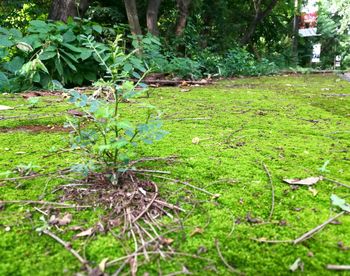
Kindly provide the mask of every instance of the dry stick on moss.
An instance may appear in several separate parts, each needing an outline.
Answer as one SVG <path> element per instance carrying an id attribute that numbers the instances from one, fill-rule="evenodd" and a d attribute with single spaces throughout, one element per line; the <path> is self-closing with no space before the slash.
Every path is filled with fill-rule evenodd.
<path id="1" fill-rule="evenodd" d="M 156 199 L 156 198 L 158 195 L 158 188 L 156 184 L 152 183 L 154 187 L 155 190 L 154 195 L 150 202 L 142 212 L 135 218 L 133 218 L 135 219 L 131 222 L 134 223 L 146 213 L 153 204 Z"/>
<path id="2" fill-rule="evenodd" d="M 171 181 L 175 183 L 179 183 L 192 188 L 196 190 L 200 191 L 213 197 L 217 197 L 217 195 L 210 192 L 206 190 L 193 185 L 187 182 L 185 182 L 170 178 L 162 176 L 154 175 L 149 175 L 151 176 L 167 180 Z M 148 175 L 150 174 L 146 174 L 144 175 Z"/>
<path id="3" fill-rule="evenodd" d="M 340 270 L 338 271 L 350 270 L 350 265 L 336 265 L 328 264 L 326 268 L 330 270 Z"/>
<path id="4" fill-rule="evenodd" d="M 167 174 L 171 174 L 171 172 L 169 171 L 163 171 L 155 170 L 139 169 L 129 169 L 129 171 L 132 171 L 138 173 L 152 173 Z"/>
<path id="5" fill-rule="evenodd" d="M 315 234 L 321 230 L 328 224 L 332 222 L 334 220 L 341 216 L 346 212 L 344 211 L 342 211 L 335 216 L 329 219 L 323 223 L 307 232 L 298 238 L 294 240 L 293 245 L 294 243 L 294 245 L 304 241 L 310 238 Z"/>
<path id="6" fill-rule="evenodd" d="M 251 240 L 252 240 L 263 243 L 277 244 L 280 243 L 292 243 L 295 241 L 293 240 L 266 240 L 261 238 L 259 239 L 255 238 L 251 238 Z"/>
<path id="7" fill-rule="evenodd" d="M 269 179 L 270 184 L 271 188 L 271 207 L 268 219 L 268 221 L 270 221 L 273 215 L 275 204 L 275 192 L 273 183 L 271 175 L 267 167 L 263 162 L 262 164 L 264 169 Z"/>
<path id="8" fill-rule="evenodd" d="M 215 245 L 219 256 L 222 261 L 225 265 L 231 272 L 236 273 L 241 275 L 242 274 L 241 272 L 230 265 L 223 256 L 220 249 L 218 240 L 216 238 L 215 242 Z"/>
<path id="9" fill-rule="evenodd" d="M 350 189 L 350 185 L 345 184 L 338 181 L 323 177 L 324 180 L 331 182 L 336 184 Z"/>
<path id="10" fill-rule="evenodd" d="M 64 248 L 68 250 L 73 256 L 77 258 L 79 262 L 83 264 L 86 269 L 90 272 L 92 271 L 91 267 L 89 266 L 88 261 L 81 256 L 79 256 L 81 255 L 70 246 L 72 245 L 68 243 L 63 240 L 50 231 L 46 229 L 41 232 L 49 236 L 64 246 Z"/>
<path id="11" fill-rule="evenodd" d="M 38 204 L 45 205 L 58 206 L 62 208 L 92 208 L 92 206 L 84 206 L 68 204 L 57 202 L 40 201 L 28 200 L 2 200 L 4 201 L 0 201 L 0 204 L 31 204 L 33 205 Z"/>
<path id="12" fill-rule="evenodd" d="M 195 259 L 198 259 L 212 263 L 214 262 L 210 259 L 187 253 L 183 252 L 163 251 L 161 252 L 168 255 L 168 256 L 175 255 L 179 256 L 188 257 Z M 127 259 L 131 258 L 136 255 L 139 256 L 143 255 L 143 252 L 134 252 L 129 255 L 121 257 L 111 261 L 106 264 L 106 267 L 110 267 L 114 265 L 119 262 L 129 260 Z M 158 251 L 148 251 L 147 253 L 150 255 L 158 255 L 161 253 Z M 112 274 L 115 275 L 117 274 Z"/>

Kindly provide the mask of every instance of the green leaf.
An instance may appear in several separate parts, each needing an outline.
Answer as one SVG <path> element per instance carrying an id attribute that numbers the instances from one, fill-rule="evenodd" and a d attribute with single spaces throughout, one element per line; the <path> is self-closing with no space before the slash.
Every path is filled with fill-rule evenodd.
<path id="1" fill-rule="evenodd" d="M 10 39 L 9 40 L 7 35 L 6 35 L 1 35 L 0 38 L 0 46 L 6 47 L 10 47 L 14 45 L 14 44 Z"/>
<path id="2" fill-rule="evenodd" d="M 57 52 L 55 51 L 44 51 L 44 52 L 40 54 L 39 58 L 41 59 L 39 60 L 47 60 L 52 58 L 56 56 L 57 54 Z"/>
<path id="3" fill-rule="evenodd" d="M 350 212 L 350 205 L 346 203 L 346 201 L 345 200 L 341 198 L 336 195 L 332 194 L 331 197 L 332 205 L 336 206 L 342 209 L 343 211 Z"/>
<path id="4" fill-rule="evenodd" d="M 103 30 L 102 26 L 98 25 L 94 25 L 92 26 L 93 30 L 94 30 L 98 33 L 101 34 Z"/>
<path id="5" fill-rule="evenodd" d="M 63 81 L 64 83 L 63 76 L 64 76 L 63 69 L 61 61 L 59 57 L 56 57 L 55 62 L 55 67 L 58 73 L 59 74 Z"/>
<path id="6" fill-rule="evenodd" d="M 33 77 L 32 80 L 34 82 L 39 83 L 40 81 L 40 73 L 38 72 L 36 72 Z"/>
<path id="7" fill-rule="evenodd" d="M 23 66 L 24 62 L 24 59 L 18 56 L 14 58 L 9 62 L 4 65 L 4 67 L 5 69 L 12 73 L 14 73 L 19 70 Z"/>
<path id="8" fill-rule="evenodd" d="M 62 43 L 62 47 L 63 46 L 74 52 L 79 53 L 83 52 L 82 51 L 82 49 L 66 43 Z"/>
<path id="9" fill-rule="evenodd" d="M 4 88 L 8 86 L 9 85 L 9 81 L 6 75 L 2 72 L 0 72 L 0 91 Z"/>
<path id="10" fill-rule="evenodd" d="M 73 54 L 69 53 L 62 49 L 60 49 L 61 54 L 62 56 L 62 54 L 67 56 L 69 58 L 76 63 L 79 63 L 77 59 Z"/>
<path id="11" fill-rule="evenodd" d="M 18 39 L 22 38 L 23 34 L 22 36 L 21 30 L 20 32 L 19 30 L 15 28 L 11 28 L 9 31 L 9 35 L 13 36 L 14 38 Z"/>
<path id="12" fill-rule="evenodd" d="M 68 58 L 67 58 L 62 55 L 61 56 L 62 58 L 68 66 L 70 68 L 74 71 L 75 71 L 76 73 L 77 69 Z"/>
<path id="13" fill-rule="evenodd" d="M 63 34 L 63 42 L 65 43 L 69 43 L 76 40 L 76 36 L 72 30 L 70 28 L 68 31 Z"/>
<path id="14" fill-rule="evenodd" d="M 126 63 L 123 68 L 124 71 L 129 72 L 133 69 L 133 67 L 130 63 Z"/>
<path id="15" fill-rule="evenodd" d="M 39 20 L 33 20 L 29 22 L 29 25 L 34 27 L 41 28 L 47 28 L 48 26 L 46 22 Z"/>
<path id="16" fill-rule="evenodd" d="M 94 71 L 83 71 L 83 75 L 86 80 L 91 81 L 95 81 L 97 79 L 96 72 Z"/>
<path id="17" fill-rule="evenodd" d="M 83 61 L 87 59 L 92 55 L 92 51 L 90 50 L 89 50 L 84 49 L 84 51 L 83 49 L 80 55 L 80 57 Z"/>

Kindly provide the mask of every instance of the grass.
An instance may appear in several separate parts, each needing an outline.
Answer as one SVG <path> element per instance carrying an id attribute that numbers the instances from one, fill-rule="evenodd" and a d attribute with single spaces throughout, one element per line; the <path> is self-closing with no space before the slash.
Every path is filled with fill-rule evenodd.
<path id="1" fill-rule="evenodd" d="M 328 264 L 349 264 L 350 251 L 339 247 L 337 242 L 343 242 L 345 246 L 350 246 L 350 216 L 341 216 L 339 225 L 329 225 L 312 238 L 298 245 L 282 244 L 267 244 L 256 242 L 253 238 L 284 240 L 294 239 L 320 224 L 339 211 L 332 207 L 329 199 L 332 193 L 348 200 L 349 190 L 326 181 L 319 182 L 313 187 L 318 191 L 316 196 L 304 186 L 294 190 L 281 180 L 285 178 L 301 178 L 321 175 L 350 184 L 350 97 L 342 97 L 337 94 L 349 94 L 350 84 L 333 75 L 303 75 L 299 76 L 281 76 L 227 80 L 208 87 L 194 87 L 188 92 L 181 92 L 179 88 L 163 88 L 152 90 L 150 99 L 145 99 L 163 111 L 164 128 L 171 133 L 158 143 L 141 147 L 138 151 L 139 156 L 178 156 L 178 162 L 168 165 L 161 162 L 147 164 L 149 168 L 172 171 L 171 177 L 188 181 L 213 193 L 222 195 L 216 201 L 199 191 L 172 193 L 180 186 L 157 179 L 162 194 L 173 196 L 168 200 L 193 201 L 184 205 L 191 213 L 184 218 L 184 230 L 166 236 L 175 240 L 173 244 L 177 251 L 195 254 L 200 250 L 204 252 L 200 256 L 210 259 L 212 263 L 200 260 L 178 256 L 170 260 L 155 261 L 142 266 L 139 273 L 148 272 L 154 276 L 160 269 L 164 274 L 182 270 L 182 266 L 197 275 L 217 274 L 226 275 L 231 274 L 218 255 L 214 241 L 218 239 L 223 256 L 229 264 L 248 275 L 279 275 L 288 274 L 290 265 L 299 257 L 304 264 L 304 272 L 310 275 L 318 274 L 325 275 L 332 274 L 324 268 Z M 39 236 L 35 229 L 43 225 L 39 214 L 28 205 L 6 205 L 0 212 L 0 275 L 71 275 L 80 270 L 80 264 L 59 244 L 46 236 Z M 17 165 L 31 163 L 43 172 L 65 168 L 77 161 L 77 155 L 72 153 L 56 153 L 49 149 L 67 148 L 68 134 L 61 132 L 49 132 L 3 131 L 22 125 L 62 125 L 65 120 L 65 115 L 56 115 L 50 118 L 25 118 L 0 121 L 0 172 L 13 170 Z M 63 232 L 55 231 L 95 265 L 108 256 L 109 260 L 124 255 L 122 242 L 109 234 L 102 234 L 86 239 L 71 239 L 76 233 L 63 226 Z M 0 185 L 0 200 L 27 199 L 37 200 L 42 197 L 46 200 L 55 200 L 55 196 L 50 191 L 56 186 L 62 184 L 64 180 L 46 177 Z M 37 108 L 30 109 L 27 102 L 18 95 L 0 95 L 0 104 L 14 106 L 15 110 L 1 111 L 0 116 L 14 116 L 63 112 L 72 107 L 55 97 L 42 97 Z M 76 212 L 70 211 L 73 215 L 72 225 L 93 225 L 101 217 L 101 211 L 90 211 Z M 270 223 L 252 224 L 246 221 L 247 214 L 262 221 L 267 221 L 271 208 L 271 188 L 263 163 L 271 173 L 275 192 L 275 209 Z M 131 117 L 142 116 L 142 110 L 134 104 L 124 104 L 125 115 Z M 319 170 L 328 159 L 329 163 L 324 173 Z M 196 228 L 203 232 L 192 235 Z"/>

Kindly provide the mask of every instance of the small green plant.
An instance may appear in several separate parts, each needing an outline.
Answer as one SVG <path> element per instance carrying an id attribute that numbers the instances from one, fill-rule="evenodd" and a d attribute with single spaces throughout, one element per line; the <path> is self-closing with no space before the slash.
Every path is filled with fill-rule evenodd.
<path id="1" fill-rule="evenodd" d="M 147 87 L 141 82 L 147 71 L 140 61 L 136 62 L 137 59 L 133 52 L 126 54 L 124 48 L 119 45 L 122 41 L 121 36 L 117 36 L 116 40 L 107 47 L 103 46 L 96 42 L 92 36 L 83 36 L 84 44 L 87 48 L 91 49 L 96 57 L 107 72 L 105 77 L 94 84 L 96 86 L 107 92 L 103 95 L 95 94 L 89 97 L 76 91 L 71 92 L 70 101 L 82 110 L 85 116 L 69 120 L 68 125 L 74 129 L 71 139 L 71 143 L 73 148 L 79 147 L 88 161 L 83 164 L 79 164 L 74 166 L 73 170 L 81 172 L 86 175 L 91 171 L 100 171 L 109 175 L 112 184 L 118 184 L 119 174 L 126 169 L 129 161 L 134 153 L 133 149 L 140 143 L 152 143 L 152 141 L 160 139 L 167 133 L 161 129 L 162 123 L 159 119 L 159 116 L 152 105 L 144 105 L 147 109 L 143 122 L 139 123 L 132 122 L 124 118 L 121 113 L 120 108 L 121 103 L 132 98 L 134 98 L 146 92 Z M 134 83 L 125 79 L 131 76 L 138 77 L 138 81 Z"/>
<path id="2" fill-rule="evenodd" d="M 40 102 L 40 98 L 38 97 L 31 97 L 27 100 L 29 109 L 32 109 L 38 107 L 38 105 Z"/>

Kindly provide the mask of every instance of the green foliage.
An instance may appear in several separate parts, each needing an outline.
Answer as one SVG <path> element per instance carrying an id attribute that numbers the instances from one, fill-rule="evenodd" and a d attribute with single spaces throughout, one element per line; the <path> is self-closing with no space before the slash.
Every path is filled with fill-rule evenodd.
<path id="1" fill-rule="evenodd" d="M 124 48 L 120 46 L 122 41 L 121 36 L 117 36 L 116 40 L 107 46 L 101 48 L 101 44 L 96 42 L 93 36 L 82 36 L 83 45 L 90 49 L 100 62 L 100 66 L 104 67 L 106 72 L 105 80 L 102 79 L 95 83 L 95 86 L 100 87 L 102 91 L 108 91 L 106 95 L 101 95 L 95 94 L 89 97 L 76 91 L 72 91 L 70 101 L 83 111 L 85 115 L 81 118 L 73 119 L 69 121 L 68 125 L 74 129 L 74 133 L 71 139 L 72 148 L 81 148 L 85 154 L 86 160 L 86 164 L 78 164 L 74 169 L 85 174 L 92 170 L 96 170 L 110 173 L 111 183 L 118 183 L 119 173 L 125 170 L 128 163 L 133 154 L 133 149 L 140 143 L 144 143 L 148 144 L 160 139 L 167 133 L 161 129 L 162 123 L 159 119 L 159 114 L 153 112 L 155 107 L 148 105 L 143 107 L 147 108 L 147 113 L 143 122 L 139 123 L 132 122 L 123 119 L 120 109 L 121 103 L 125 101 L 139 96 L 147 91 L 147 87 L 141 82 L 143 77 L 147 72 L 141 61 L 136 62 L 138 60 L 134 55 L 136 51 L 126 55 Z M 125 79 L 132 76 L 135 77 L 139 76 L 136 84 Z M 86 121 L 90 123 L 86 126 L 82 127 Z M 113 105 L 108 101 L 112 99 Z"/>
<path id="2" fill-rule="evenodd" d="M 30 21 L 25 35 L 16 29 L 0 28 L 0 59 L 3 65 L 0 68 L 0 91 L 18 91 L 35 87 L 50 88 L 54 88 L 54 80 L 68 86 L 81 85 L 95 80 L 104 72 L 104 68 L 99 66 L 98 58 L 94 55 L 92 50 L 84 46 L 80 34 L 100 36 L 103 30 L 102 26 L 86 21 L 76 21 L 70 20 L 65 24 L 61 22 L 52 23 L 38 20 Z M 102 51 L 105 47 L 102 42 L 98 46 Z"/>

